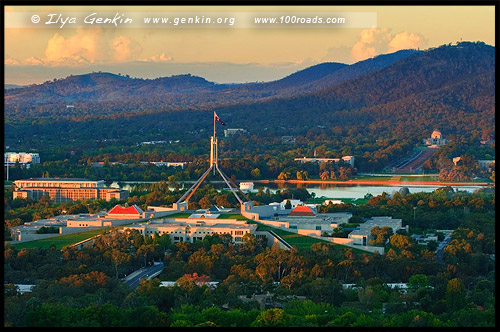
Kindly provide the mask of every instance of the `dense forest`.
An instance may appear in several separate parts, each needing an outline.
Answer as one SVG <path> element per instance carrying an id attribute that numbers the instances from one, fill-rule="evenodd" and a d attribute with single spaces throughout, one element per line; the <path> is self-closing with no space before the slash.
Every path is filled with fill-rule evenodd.
<path id="1" fill-rule="evenodd" d="M 243 245 L 232 244 L 226 236 L 213 235 L 195 243 L 171 243 L 167 235 L 144 237 L 135 231 L 109 231 L 81 250 L 75 248 L 19 249 L 7 244 L 4 251 L 4 321 L 6 326 L 160 326 L 176 327 L 201 326 L 237 327 L 242 326 L 428 327 L 493 327 L 495 323 L 495 206 L 494 190 L 484 190 L 474 193 L 461 192 L 445 187 L 430 193 L 396 193 L 391 197 L 385 194 L 373 197 L 365 205 L 355 206 L 348 204 L 324 207 L 325 211 L 352 211 L 355 223 L 374 215 L 394 215 L 410 226 L 410 232 L 419 234 L 444 229 L 454 229 L 451 240 L 439 256 L 436 251 L 436 242 L 421 246 L 406 231 L 388 232 L 383 229 L 372 229 L 374 243 L 385 247 L 385 255 L 364 253 L 350 248 L 318 242 L 305 249 L 286 250 L 266 247 L 252 235 L 245 236 Z M 144 280 L 134 291 L 119 279 L 154 260 L 164 262 L 164 270 L 156 279 Z M 14 284 L 36 284 L 32 292 L 20 293 Z M 163 199 L 173 194 L 155 184 L 156 195 Z M 405 291 L 387 285 L 405 282 L 409 288 Z M 177 281 L 173 287 L 161 287 L 160 281 Z M 265 303 L 258 303 L 259 296 L 270 297 Z M 206 281 L 218 281 L 217 287 L 210 287 Z M 419 207 L 415 218 L 413 214 L 413 206 Z M 262 199 L 268 194 L 260 193 Z"/>
<path id="2" fill-rule="evenodd" d="M 260 83 L 259 88 L 245 85 L 222 88 L 245 96 L 244 101 L 219 90 L 200 107 L 187 106 L 183 101 L 176 101 L 174 107 L 168 107 L 160 97 L 148 96 L 137 101 L 126 100 L 126 108 L 116 100 L 93 101 L 89 96 L 73 108 L 57 107 L 53 105 L 25 105 L 30 100 L 38 100 L 43 103 L 44 94 L 52 89 L 77 86 L 72 81 L 85 80 L 85 86 L 95 84 L 87 82 L 97 75 L 106 76 L 112 83 L 116 80 L 136 82 L 136 79 L 91 73 L 89 77 L 73 77 L 23 89 L 11 89 L 6 92 L 5 143 L 9 150 L 40 152 L 42 161 L 71 160 L 73 165 L 88 159 L 117 161 L 130 153 L 142 154 L 141 158 L 153 153 L 157 155 L 178 154 L 186 161 L 194 157 L 208 156 L 209 138 L 212 132 L 213 110 L 222 118 L 229 128 L 244 128 L 249 132 L 239 137 L 221 138 L 223 126 L 217 125 L 218 135 L 222 141 L 220 152 L 222 158 L 267 159 L 271 156 L 277 156 L 279 162 L 292 162 L 294 158 L 313 155 L 316 150 L 318 157 L 335 157 L 354 155 L 358 172 L 382 171 L 389 163 L 409 157 L 418 145 L 436 128 L 451 142 L 470 151 L 479 151 L 479 155 L 494 154 L 494 146 L 482 146 L 479 140 L 495 140 L 495 74 L 494 47 L 480 43 L 464 42 L 419 52 L 402 52 L 389 58 L 382 56 L 361 63 L 345 66 L 331 64 L 307 69 L 276 82 Z M 174 90 L 174 81 L 185 89 L 202 86 L 208 89 L 220 89 L 202 79 L 185 76 L 160 85 Z M 271 99 L 253 98 L 251 90 L 278 91 Z M 99 90 L 111 96 L 119 91 L 109 90 L 121 85 L 99 83 Z M 191 103 L 204 93 L 179 94 L 168 92 Z M 164 141 L 168 143 L 147 148 L 140 144 L 145 141 Z M 282 138 L 293 137 L 291 141 Z"/>

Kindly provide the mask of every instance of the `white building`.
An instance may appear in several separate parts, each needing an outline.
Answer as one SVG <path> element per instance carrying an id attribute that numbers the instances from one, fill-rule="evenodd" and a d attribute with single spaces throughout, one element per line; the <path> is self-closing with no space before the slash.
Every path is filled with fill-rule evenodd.
<path id="1" fill-rule="evenodd" d="M 445 145 L 449 143 L 449 141 L 443 137 L 442 133 L 439 130 L 435 129 L 432 133 L 430 138 L 428 138 L 423 140 L 424 144 L 429 146 L 432 148 L 441 146 Z"/>
<path id="2" fill-rule="evenodd" d="M 30 164 L 40 164 L 40 157 L 38 153 L 29 153 L 21 152 L 17 153 L 13 152 L 8 152 L 4 153 L 4 166 L 12 166 L 18 163 L 22 166 L 26 166 L 26 168 L 30 168 Z"/>
<path id="3" fill-rule="evenodd" d="M 319 231 L 319 236 L 324 232 L 330 233 L 342 223 L 348 223 L 350 218 L 353 216 L 351 212 L 327 213 L 317 214 L 316 211 L 307 206 L 300 205 L 295 208 L 286 216 L 280 216 L 276 218 L 280 222 L 285 222 L 287 228 L 297 230 L 304 230 Z"/>
<path id="4" fill-rule="evenodd" d="M 353 244 L 367 246 L 369 240 L 371 236 L 371 229 L 377 226 L 381 228 L 385 226 L 392 228 L 394 234 L 395 232 L 401 229 L 406 229 L 408 232 L 408 226 L 404 227 L 402 225 L 402 219 L 392 219 L 392 217 L 386 216 L 381 216 L 377 217 L 373 217 L 360 225 L 359 230 L 355 230 L 348 234 L 348 238 L 353 240 Z"/>
<path id="5" fill-rule="evenodd" d="M 304 205 L 302 201 L 297 199 L 286 199 L 279 203 L 279 207 L 281 210 L 285 210 L 287 208 L 285 207 L 288 201 L 290 202 L 292 211 L 295 208 L 300 205 Z"/>
<path id="6" fill-rule="evenodd" d="M 90 230 L 95 229 L 125 225 L 145 221 L 152 218 L 161 217 L 178 212 L 171 208 L 167 208 L 148 206 L 148 210 L 144 211 L 135 205 L 128 207 L 122 207 L 117 205 L 108 212 L 102 211 L 95 214 L 84 213 L 73 215 L 69 215 L 65 214 L 45 219 L 40 219 L 32 222 L 28 222 L 10 229 L 11 235 L 14 242 L 24 242 L 67 234 L 77 233 Z M 52 227 L 57 229 L 57 233 L 39 234 L 36 232 L 43 227 Z"/>
<path id="7" fill-rule="evenodd" d="M 492 163 L 494 167 L 495 161 L 496 160 L 477 160 L 478 164 L 480 169 L 486 170 L 490 170 L 491 168 L 491 166 L 490 166 Z"/>
<path id="8" fill-rule="evenodd" d="M 325 200 L 323 203 L 323 205 L 329 205 L 330 203 L 335 205 L 338 204 L 342 204 L 344 203 L 340 200 L 336 200 L 328 199 L 329 200 Z"/>
<path id="9" fill-rule="evenodd" d="M 164 219 L 158 220 L 152 220 L 145 224 L 134 224 L 125 228 L 138 230 L 141 234 L 149 236 L 168 234 L 172 242 L 188 242 L 193 243 L 203 239 L 206 235 L 223 234 L 230 234 L 234 243 L 243 243 L 243 236 L 248 233 L 254 234 L 257 228 L 257 224 L 247 224 L 245 220 L 229 219 L 207 218 L 191 218 L 187 219 L 183 218 Z"/>
<path id="10" fill-rule="evenodd" d="M 240 128 L 229 128 L 224 130 L 224 135 L 225 137 L 229 137 L 233 136 L 237 134 L 246 134 L 247 132 L 247 130 Z"/>
<path id="11" fill-rule="evenodd" d="M 355 160 L 354 156 L 344 156 L 340 158 L 319 158 L 315 157 L 309 158 L 305 157 L 301 158 L 295 158 L 294 160 L 298 162 L 305 163 L 315 162 L 318 163 L 336 163 L 342 161 L 348 164 L 352 167 L 354 167 L 354 160 Z"/>
<path id="12" fill-rule="evenodd" d="M 254 190 L 254 183 L 252 182 L 241 182 L 239 185 L 240 190 L 244 191 L 250 191 L 250 192 Z"/>
<path id="13" fill-rule="evenodd" d="M 157 161 L 155 162 L 141 161 L 141 164 L 146 164 L 144 165 L 151 164 L 152 164 L 159 167 L 163 166 L 170 167 L 181 167 L 182 169 L 187 166 L 187 162 L 171 162 Z"/>

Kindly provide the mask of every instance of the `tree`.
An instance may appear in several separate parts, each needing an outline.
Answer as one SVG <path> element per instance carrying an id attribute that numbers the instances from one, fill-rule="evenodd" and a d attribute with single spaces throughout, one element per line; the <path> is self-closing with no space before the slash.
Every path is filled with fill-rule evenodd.
<path id="1" fill-rule="evenodd" d="M 370 233 L 373 238 L 374 236 L 374 239 L 370 239 L 368 242 L 369 245 L 380 246 L 384 246 L 387 240 L 393 233 L 392 227 L 384 226 L 381 228 L 378 226 L 376 226 L 371 229 Z"/>
<path id="2" fill-rule="evenodd" d="M 449 312 L 453 312 L 463 308 L 466 304 L 466 290 L 464 285 L 462 281 L 457 278 L 452 278 L 448 283 L 446 289 L 446 302 L 447 308 Z"/>
<path id="3" fill-rule="evenodd" d="M 390 242 L 391 246 L 400 250 L 406 250 L 411 248 L 412 247 L 411 242 L 409 237 L 404 235 L 398 234 L 397 233 L 391 236 L 390 237 Z"/>
<path id="4" fill-rule="evenodd" d="M 121 252 L 122 251 L 116 249 L 112 249 L 111 256 L 111 260 L 113 264 L 115 267 L 115 276 L 117 280 L 119 276 L 118 274 L 118 270 L 119 266 L 123 265 L 131 261 L 131 255 L 127 253 Z"/>
<path id="5" fill-rule="evenodd" d="M 280 180 L 286 180 L 290 179 L 290 173 L 287 171 L 283 171 L 278 175 L 277 179 Z"/>
<path id="6" fill-rule="evenodd" d="M 262 178 L 261 177 L 261 172 L 259 168 L 256 168 L 251 171 L 251 173 L 252 177 L 256 179 Z"/>
<path id="7" fill-rule="evenodd" d="M 422 274 L 415 274 L 409 278 L 407 285 L 410 291 L 414 293 L 417 292 L 418 289 L 423 288 L 427 288 L 429 285 L 429 281 L 427 276 Z"/>
<path id="8" fill-rule="evenodd" d="M 250 326 L 255 327 L 284 327 L 288 326 L 288 322 L 290 321 L 290 316 L 285 313 L 283 309 L 277 308 L 273 308 L 261 312 Z"/>
<path id="9" fill-rule="evenodd" d="M 209 198 L 205 197 L 204 197 L 200 199 L 198 203 L 201 208 L 203 209 L 207 209 L 211 207 L 213 205 Z"/>

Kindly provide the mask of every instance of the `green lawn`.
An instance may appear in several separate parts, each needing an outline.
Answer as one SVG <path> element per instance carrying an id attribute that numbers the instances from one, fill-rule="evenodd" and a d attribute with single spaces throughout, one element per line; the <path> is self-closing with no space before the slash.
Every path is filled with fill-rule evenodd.
<path id="1" fill-rule="evenodd" d="M 220 214 L 219 218 L 217 219 L 228 219 L 245 220 L 249 220 L 242 215 L 238 213 L 235 214 Z"/>
<path id="2" fill-rule="evenodd" d="M 327 244 L 343 248 L 351 248 L 351 247 L 346 246 L 337 244 L 319 239 L 307 236 L 300 235 L 295 233 L 286 231 L 281 229 L 274 228 L 269 226 L 258 223 L 258 230 L 261 231 L 272 230 L 292 246 L 297 248 L 299 250 L 310 250 L 311 245 L 315 243 L 320 243 Z M 370 254 L 371 253 L 356 248 L 352 248 L 354 251 L 359 254 L 366 253 Z"/>
<path id="3" fill-rule="evenodd" d="M 386 181 L 393 180 L 393 176 L 392 175 L 382 176 L 363 175 L 362 175 L 358 176 L 354 176 L 353 175 L 352 180 L 357 180 L 372 181 L 370 180 L 377 181 Z"/>
<path id="4" fill-rule="evenodd" d="M 13 245 L 18 249 L 28 248 L 26 249 L 34 248 L 47 248 L 54 244 L 57 249 L 61 249 L 65 247 L 82 241 L 109 230 L 110 228 L 101 229 L 72 234 L 63 235 L 45 239 L 31 241 L 15 244 Z"/>
<path id="5" fill-rule="evenodd" d="M 193 213 L 175 213 L 177 214 L 168 215 L 164 217 L 160 217 L 163 218 L 187 218 Z"/>
<path id="6" fill-rule="evenodd" d="M 400 179 L 400 181 L 409 181 L 407 182 L 416 181 L 439 181 L 439 176 L 401 176 Z"/>

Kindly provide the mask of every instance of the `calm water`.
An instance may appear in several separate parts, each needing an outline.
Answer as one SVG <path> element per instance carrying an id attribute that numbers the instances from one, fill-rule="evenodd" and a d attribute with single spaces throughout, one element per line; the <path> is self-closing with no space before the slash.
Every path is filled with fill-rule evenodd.
<path id="1" fill-rule="evenodd" d="M 260 188 L 269 188 L 272 193 L 278 190 L 283 190 L 287 188 L 305 188 L 311 193 L 315 193 L 316 197 L 337 198 L 363 198 L 368 192 L 374 196 L 380 195 L 384 192 L 391 194 L 399 190 L 403 187 L 407 187 L 410 193 L 423 192 L 433 192 L 440 186 L 428 185 L 409 185 L 409 184 L 393 186 L 354 185 L 322 184 L 298 184 L 288 183 L 284 184 L 268 183 L 270 184 L 255 183 L 254 187 L 255 191 Z M 153 182 L 112 182 L 111 187 L 130 190 L 133 185 L 141 183 L 155 183 Z M 453 186 L 454 190 L 473 192 L 478 189 L 484 188 L 484 186 Z M 214 187 L 221 189 L 227 187 L 223 182 L 211 182 Z M 180 183 L 180 188 L 189 188 L 193 183 Z"/>

